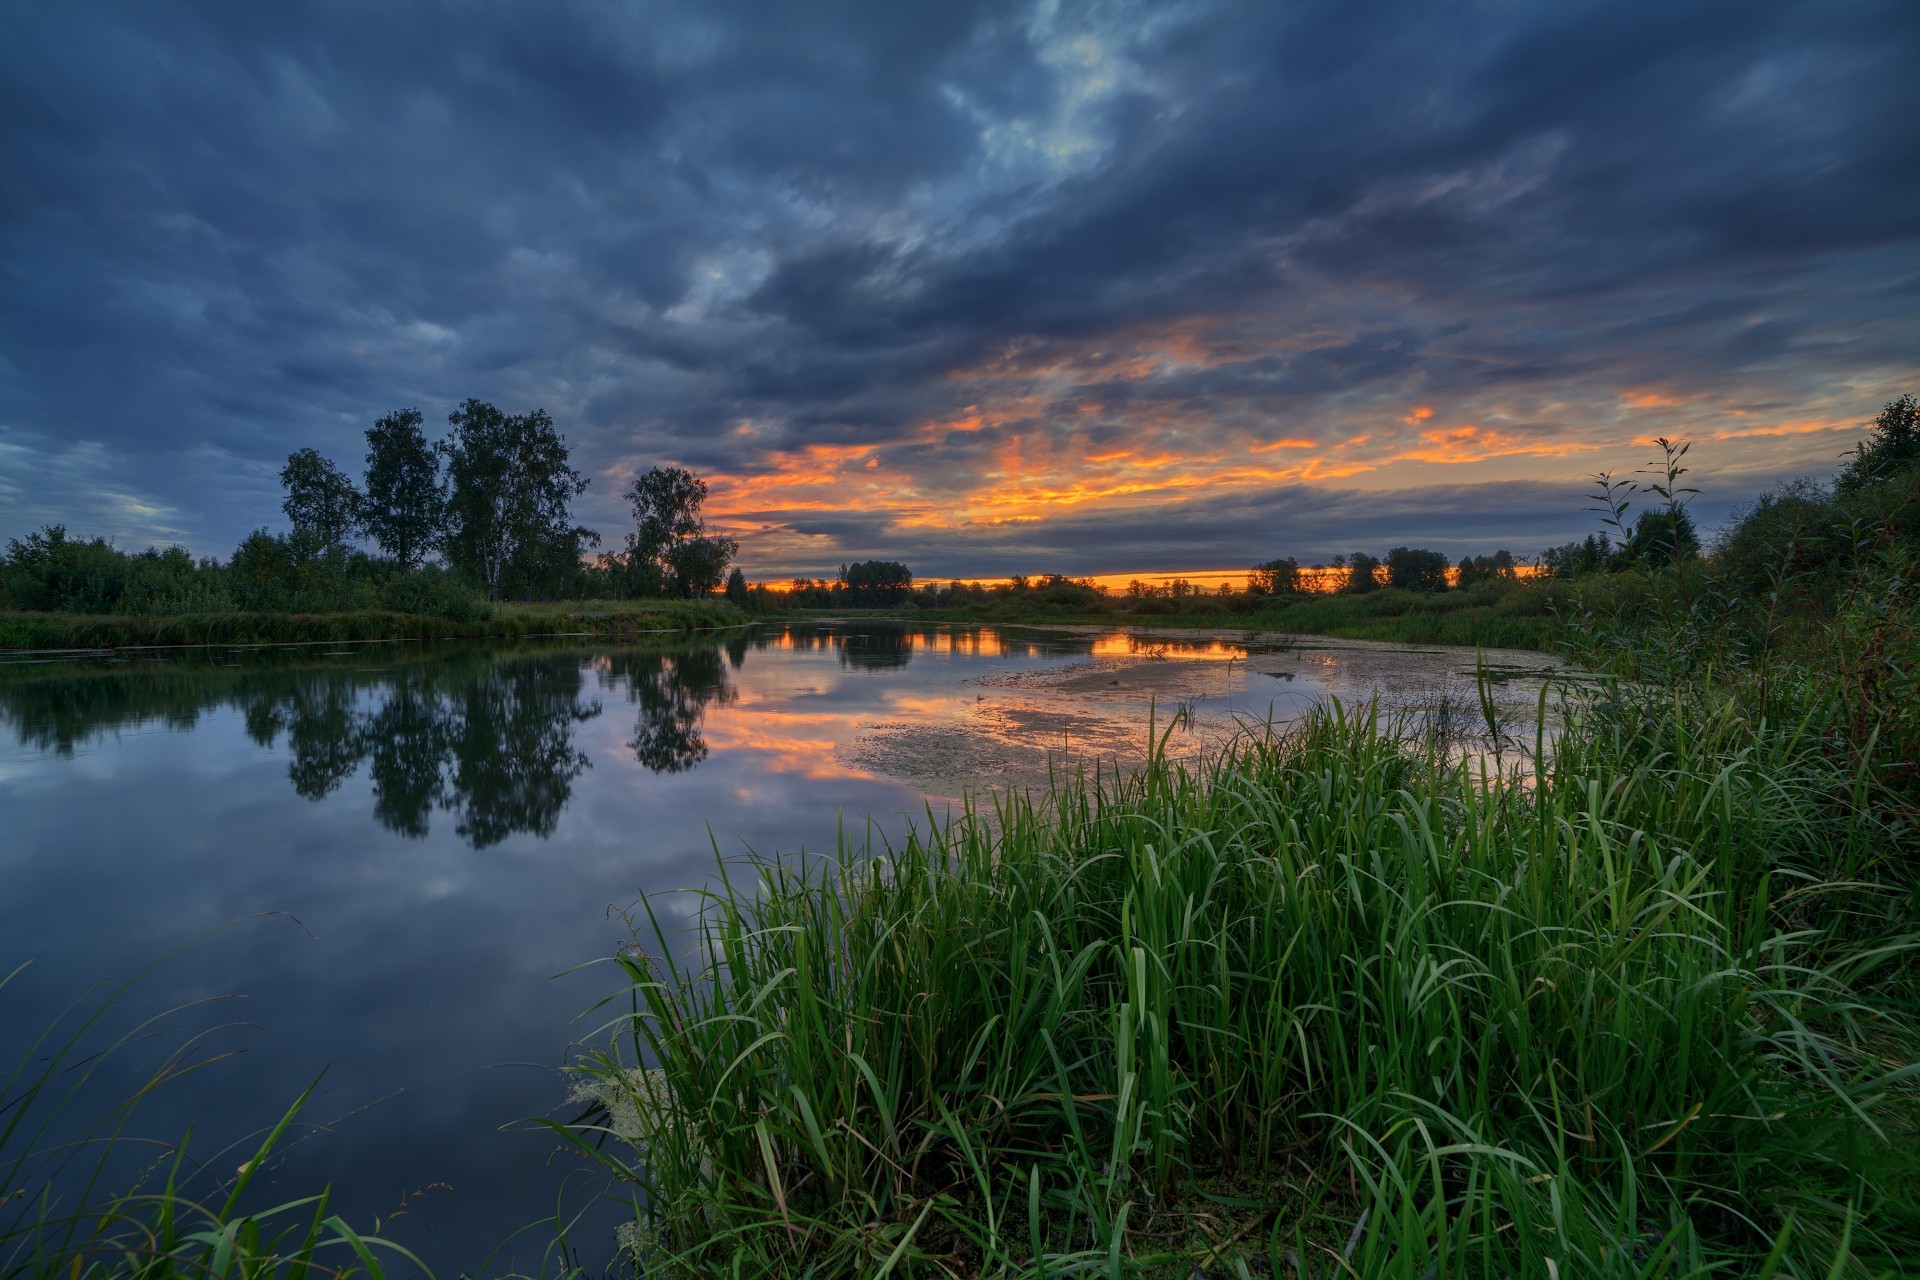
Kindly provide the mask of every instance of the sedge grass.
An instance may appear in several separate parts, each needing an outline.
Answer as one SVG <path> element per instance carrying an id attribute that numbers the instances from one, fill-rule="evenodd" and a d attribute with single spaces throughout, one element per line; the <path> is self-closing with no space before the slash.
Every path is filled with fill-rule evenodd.
<path id="1" fill-rule="evenodd" d="M 0 1280 L 341 1280 L 430 1274 L 416 1256 L 374 1231 L 362 1232 L 331 1211 L 328 1190 L 263 1208 L 249 1201 L 248 1189 L 293 1127 L 313 1088 L 308 1086 L 265 1134 L 245 1147 L 196 1158 L 186 1142 L 154 1142 L 137 1135 L 132 1126 L 140 1103 L 151 1093 L 228 1057 L 210 1039 L 220 1028 L 202 1026 L 205 1001 L 165 1010 L 115 1035 L 110 1028 L 136 979 L 92 1002 L 85 996 L 26 1043 L 0 1083 Z M 150 1064 L 133 1086 L 99 1104 L 105 1068 L 130 1056 L 143 1056 Z M 24 965 L 0 978 L 0 998 L 23 975 Z"/>
<path id="2" fill-rule="evenodd" d="M 633 1005 L 586 1070 L 607 1118 L 573 1136 L 635 1190 L 631 1251 L 649 1275 L 1179 1276 L 1825 1276 L 1907 1274 L 1920 1250 L 1897 1155 L 1911 1026 L 1872 981 L 1908 944 L 1862 928 L 1888 896 L 1874 886 L 1876 836 L 1869 813 L 1835 802 L 1857 782 L 1791 726 L 1756 726 L 1725 705 L 1678 701 L 1589 710 L 1536 752 L 1528 785 L 1449 758 L 1402 725 L 1334 707 L 1281 738 L 1246 741 L 1195 768 L 1154 756 L 1135 777 L 1060 778 L 1043 797 L 1011 795 L 878 849 L 844 842 L 835 858 L 752 859 L 703 893 L 692 947 L 661 925 L 621 958 Z"/>

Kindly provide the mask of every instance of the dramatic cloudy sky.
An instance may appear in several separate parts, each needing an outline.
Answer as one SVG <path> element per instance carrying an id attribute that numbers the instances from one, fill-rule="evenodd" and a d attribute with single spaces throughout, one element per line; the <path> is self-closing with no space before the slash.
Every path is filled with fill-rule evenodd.
<path id="1" fill-rule="evenodd" d="M 1528 551 L 1586 530 L 1582 476 L 1643 465 L 1655 435 L 1691 438 L 1706 522 L 1780 477 L 1827 471 L 1882 402 L 1920 382 L 1920 3 L 1820 2 L 1205 3 L 325 4 L 2 3 L 0 21 L 0 538 L 44 523 L 223 554 L 253 526 L 281 526 L 276 472 L 290 450 L 311 444 L 358 473 L 366 425 L 389 408 L 419 406 L 436 430 L 463 397 L 552 412 L 592 481 L 581 514 L 616 542 L 631 474 L 670 461 L 711 479 L 710 517 L 740 537 L 749 573 L 777 577 L 882 554 L 930 575 L 1205 568 L 1392 545 Z"/>

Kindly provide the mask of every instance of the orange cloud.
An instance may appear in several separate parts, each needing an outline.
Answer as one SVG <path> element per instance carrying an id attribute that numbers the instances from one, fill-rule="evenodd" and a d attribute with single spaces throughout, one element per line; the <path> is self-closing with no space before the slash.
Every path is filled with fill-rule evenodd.
<path id="1" fill-rule="evenodd" d="M 1678 398 L 1647 389 L 1639 389 L 1626 391 L 1622 397 L 1632 407 L 1641 409 L 1678 406 L 1681 402 Z"/>
<path id="2" fill-rule="evenodd" d="M 1406 417 L 1401 420 L 1410 425 L 1417 425 L 1424 422 L 1433 417 L 1434 411 L 1431 406 L 1418 406 Z"/>
<path id="3" fill-rule="evenodd" d="M 1715 431 L 1710 438 L 1716 440 L 1785 436 L 1844 431 L 1858 432 L 1861 428 L 1855 422 L 1812 421 L 1782 423 L 1768 427 Z"/>
<path id="4" fill-rule="evenodd" d="M 1392 459 L 1449 464 L 1481 461 L 1493 457 L 1518 456 L 1561 456 L 1579 451 L 1574 448 L 1508 434 L 1470 424 L 1457 427 L 1436 429 L 1420 433 L 1420 439 L 1427 444 L 1394 454 Z"/>

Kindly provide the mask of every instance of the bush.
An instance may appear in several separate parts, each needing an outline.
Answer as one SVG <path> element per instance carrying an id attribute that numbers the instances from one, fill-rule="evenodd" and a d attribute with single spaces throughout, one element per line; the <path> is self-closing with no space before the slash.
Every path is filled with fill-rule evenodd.
<path id="1" fill-rule="evenodd" d="M 379 589 L 381 607 L 403 613 L 439 617 L 459 622 L 483 621 L 493 616 L 493 610 L 480 593 L 450 571 L 434 566 L 427 566 L 412 573 L 394 576 Z"/>

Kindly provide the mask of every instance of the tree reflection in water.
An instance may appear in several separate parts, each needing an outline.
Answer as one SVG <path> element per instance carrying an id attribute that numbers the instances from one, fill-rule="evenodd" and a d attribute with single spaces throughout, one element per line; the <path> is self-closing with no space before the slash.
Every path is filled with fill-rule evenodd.
<path id="1" fill-rule="evenodd" d="M 845 634 L 840 649 L 841 664 L 846 668 L 868 671 L 885 671 L 904 667 L 913 656 L 912 631 L 905 623 L 871 622 Z"/>
<path id="2" fill-rule="evenodd" d="M 297 793 L 315 801 L 332 793 L 366 763 L 373 783 L 375 817 L 390 829 L 413 839 L 427 835 L 433 809 L 455 814 L 457 832 L 475 848 L 489 847 L 517 833 L 550 836 L 571 794 L 571 783 L 591 762 L 573 743 L 573 726 L 600 714 L 599 703 L 581 701 L 581 662 L 571 655 L 491 661 L 485 654 L 469 654 L 383 673 L 309 673 L 289 689 L 259 692 L 246 705 L 246 723 L 255 741 L 270 748 L 284 729 L 290 754 L 289 777 Z"/>
<path id="3" fill-rule="evenodd" d="M 742 634 L 726 643 L 663 651 L 624 649 L 602 654 L 454 649 L 384 669 L 355 669 L 298 656 L 254 655 L 244 666 L 227 661 L 118 664 L 0 681 L 0 720 L 10 724 L 23 744 L 69 756 L 79 744 L 140 723 L 194 726 L 202 713 L 229 706 L 240 711 L 247 735 L 261 747 L 288 746 L 288 778 L 297 794 L 316 801 L 332 796 L 365 765 L 372 784 L 374 817 L 405 838 L 425 838 L 435 810 L 453 815 L 459 836 L 479 850 L 519 833 L 549 837 L 572 795 L 572 783 L 592 762 L 574 741 L 576 726 L 601 714 L 601 702 L 583 696 L 587 668 L 597 669 L 603 689 L 624 688 L 639 712 L 631 748 L 640 764 L 658 773 L 684 773 L 708 757 L 700 726 L 707 706 L 732 702 L 737 695 L 728 673 L 743 663 L 749 640 Z"/>
<path id="4" fill-rule="evenodd" d="M 737 698 L 737 690 L 728 678 L 729 666 L 736 671 L 745 659 L 745 638 L 723 651 L 719 646 L 674 652 L 625 652 L 610 656 L 603 670 L 603 685 L 624 681 L 630 700 L 639 706 L 634 738 L 627 744 L 640 764 L 656 773 L 679 773 L 690 769 L 706 759 L 710 751 L 700 729 L 708 704 L 728 705 Z"/>

